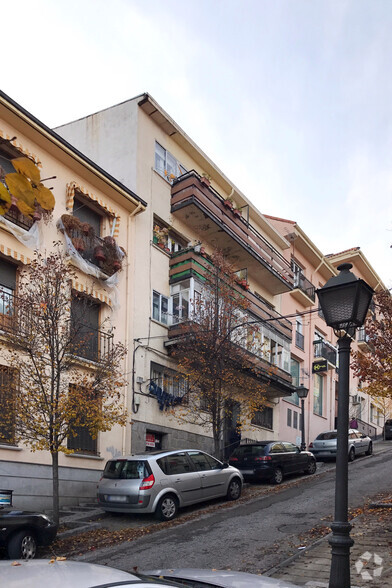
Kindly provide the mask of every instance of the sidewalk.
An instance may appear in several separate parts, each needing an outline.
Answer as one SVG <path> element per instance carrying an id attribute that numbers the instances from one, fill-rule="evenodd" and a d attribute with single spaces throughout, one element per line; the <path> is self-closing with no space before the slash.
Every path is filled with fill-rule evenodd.
<path id="1" fill-rule="evenodd" d="M 362 514 L 350 521 L 352 525 L 351 536 L 355 543 L 351 550 L 351 588 L 365 587 L 369 588 L 380 587 L 385 588 L 392 587 L 392 494 L 383 497 L 379 502 L 366 505 Z M 306 586 L 316 588 L 328 587 L 331 562 L 331 547 L 328 542 L 329 534 L 291 557 L 266 573 L 268 576 L 289 581 L 299 586 Z M 377 444 L 377 455 L 390 448 L 390 442 L 380 441 Z"/>

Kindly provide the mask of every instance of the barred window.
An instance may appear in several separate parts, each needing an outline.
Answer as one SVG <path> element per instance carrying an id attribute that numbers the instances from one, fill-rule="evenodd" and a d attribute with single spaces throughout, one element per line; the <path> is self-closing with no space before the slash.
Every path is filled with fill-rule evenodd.
<path id="1" fill-rule="evenodd" d="M 273 428 L 273 407 L 263 407 L 263 409 L 255 413 L 251 421 L 252 424 L 266 428 L 272 430 Z"/>

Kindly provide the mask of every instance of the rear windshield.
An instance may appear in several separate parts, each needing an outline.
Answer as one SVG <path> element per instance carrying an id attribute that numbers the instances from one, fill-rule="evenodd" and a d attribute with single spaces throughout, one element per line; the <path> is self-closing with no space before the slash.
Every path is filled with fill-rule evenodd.
<path id="1" fill-rule="evenodd" d="M 329 431 L 331 432 L 327 432 L 319 434 L 316 439 L 319 440 L 332 440 L 337 438 L 337 432 L 335 431 Z"/>
<path id="2" fill-rule="evenodd" d="M 112 460 L 107 462 L 103 475 L 104 478 L 115 479 L 143 479 L 151 474 L 151 471 L 148 462 L 141 460 Z"/>
<path id="3" fill-rule="evenodd" d="M 231 457 L 249 457 L 254 456 L 263 455 L 268 444 L 261 444 L 259 445 L 245 445 L 237 447 L 233 453 Z"/>

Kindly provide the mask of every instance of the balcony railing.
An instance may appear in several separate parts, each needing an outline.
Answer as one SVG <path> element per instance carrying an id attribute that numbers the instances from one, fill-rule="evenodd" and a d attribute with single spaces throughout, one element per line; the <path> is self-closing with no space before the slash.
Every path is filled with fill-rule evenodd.
<path id="1" fill-rule="evenodd" d="M 74 340 L 72 346 L 72 354 L 80 358 L 95 362 L 99 362 L 111 350 L 113 343 L 113 335 L 105 332 L 98 329 L 94 329 L 87 325 L 82 325 L 78 324 L 77 328 L 72 326 L 71 328 L 75 329 L 74 336 Z"/>
<path id="2" fill-rule="evenodd" d="M 304 335 L 301 333 L 297 331 L 295 333 L 295 344 L 299 349 L 304 350 Z"/>
<path id="3" fill-rule="evenodd" d="M 205 234 L 205 239 L 215 241 L 220 248 L 230 251 L 237 246 L 232 256 L 240 257 L 243 264 L 249 266 L 247 262 L 251 259 L 258 264 L 255 269 L 259 272 L 263 272 L 263 277 L 269 275 L 271 293 L 275 294 L 293 290 L 293 274 L 289 263 L 278 250 L 271 245 L 248 220 L 239 215 L 234 214 L 232 210 L 225 205 L 225 200 L 217 191 L 203 183 L 199 174 L 193 170 L 174 180 L 172 187 L 171 212 L 184 215 L 184 221 L 196 227 L 201 237 Z M 183 208 L 193 206 L 194 213 L 189 214 L 188 209 L 182 213 Z"/>
<path id="4" fill-rule="evenodd" d="M 314 357 L 321 358 L 325 359 L 334 366 L 338 365 L 337 364 L 337 352 L 335 348 L 327 342 L 320 340 L 314 342 Z"/>
<path id="5" fill-rule="evenodd" d="M 180 250 L 176 253 L 172 254 L 170 262 L 170 282 L 171 284 L 193 277 L 203 280 L 205 272 L 211 269 L 212 265 L 211 261 L 204 255 L 195 251 L 194 247 Z M 260 319 L 260 323 L 266 322 L 271 329 L 276 331 L 291 342 L 292 336 L 292 323 L 270 307 L 249 290 L 243 290 L 239 284 L 238 289 L 244 297 L 248 300 L 249 304 L 248 310 L 256 319 Z"/>
<path id="6" fill-rule="evenodd" d="M 11 293 L 2 291 L 0 287 L 0 332 L 7 333 L 13 336 L 22 338 L 30 335 L 33 323 L 31 312 L 26 309 L 20 298 Z M 72 353 L 77 357 L 97 362 L 110 351 L 113 344 L 113 335 L 100 330 L 91 328 L 87 325 L 77 325 L 77 333 L 75 328 L 74 341 L 72 347 Z"/>
<path id="7" fill-rule="evenodd" d="M 315 302 L 315 286 L 302 274 L 295 274 L 294 277 L 294 287 L 299 289 L 303 292 L 314 302 Z"/>

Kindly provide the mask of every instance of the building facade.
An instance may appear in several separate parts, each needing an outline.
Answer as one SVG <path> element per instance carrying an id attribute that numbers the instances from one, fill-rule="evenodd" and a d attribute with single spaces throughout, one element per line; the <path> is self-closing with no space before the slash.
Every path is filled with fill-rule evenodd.
<path id="1" fill-rule="evenodd" d="M 137 193 L 148 203 L 147 213 L 136 218 L 134 249 L 133 348 L 131 365 L 133 402 L 132 436 L 129 450 L 142 451 L 157 448 L 196 446 L 212 451 L 212 434 L 210 430 L 192 425 L 180 425 L 165 409 L 164 399 L 184 394 L 174 379 L 176 368 L 168 353 L 171 341 L 176 337 L 178 322 L 187 319 L 191 302 L 201 294 L 201 276 L 209 255 L 218 248 L 235 267 L 244 294 L 249 302 L 249 317 L 260 322 L 260 340 L 252 352 L 262 374 L 268 376 L 267 405 L 242 432 L 243 439 L 277 438 L 279 434 L 279 421 L 276 409 L 278 398 L 292 394 L 290 367 L 291 322 L 281 317 L 281 295 L 293 289 L 293 277 L 290 265 L 282 252 L 291 245 L 162 109 L 149 95 L 145 94 L 134 99 L 55 129 L 65 138 Z M 235 421 L 228 425 L 222 441 L 227 449 Z"/>
<path id="2" fill-rule="evenodd" d="M 133 302 L 128 286 L 133 279 L 132 246 L 135 217 L 146 209 L 146 204 L 133 192 L 97 166 L 8 97 L 0 93 L 0 160 L 2 188 L 6 184 L 7 174 L 16 172 L 12 160 L 23 157 L 40 170 L 41 178 L 51 178 L 43 183 L 50 188 L 55 200 L 54 208 L 50 217 L 44 220 L 37 208 L 33 216 L 23 215 L 14 204 L 0 218 L 0 401 L 5 401 L 12 394 L 13 380 L 7 361 L 10 349 L 10 335 L 23 337 L 18 299 L 23 271 L 34 257 L 34 251 L 49 252 L 57 240 L 76 273 L 72 286 L 73 295 L 71 321 L 76 320 L 74 310 L 82 299 L 88 299 L 88 311 L 82 318 L 88 341 L 78 352 L 79 367 L 91 373 L 99 363 L 105 348 L 115 341 L 128 345 L 128 326 L 132 320 L 129 310 Z M 0 418 L 0 487 L 14 490 L 13 503 L 15 507 L 51 508 L 52 476 L 50 453 L 43 451 L 32 452 L 25 444 L 15 444 L 12 424 L 4 421 L 4 411 Z M 126 438 L 126 431 L 119 426 L 95 439 L 83 430 L 65 442 L 74 453 L 69 455 L 59 454 L 61 504 L 72 504 L 94 496 L 98 479 L 106 459 L 121 453 L 130 442 Z M 107 252 L 105 264 L 96 254 L 100 247 Z M 129 390 L 124 390 L 125 403 Z M 109 248 L 113 255 L 109 260 Z"/>

